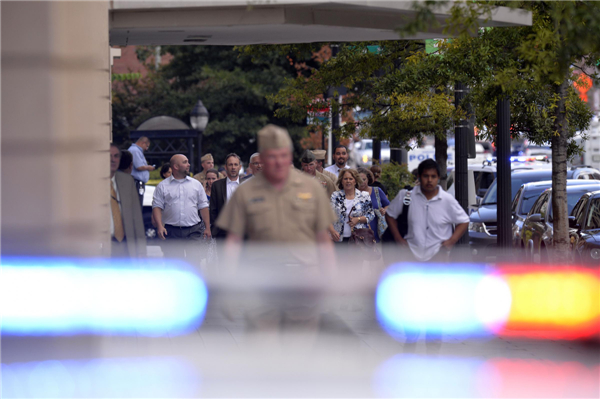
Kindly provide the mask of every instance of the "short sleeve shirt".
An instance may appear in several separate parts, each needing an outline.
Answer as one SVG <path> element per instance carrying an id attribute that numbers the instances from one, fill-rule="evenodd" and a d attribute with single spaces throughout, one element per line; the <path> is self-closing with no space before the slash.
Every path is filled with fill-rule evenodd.
<path id="1" fill-rule="evenodd" d="M 188 176 L 184 179 L 178 180 L 171 176 L 159 183 L 154 192 L 152 208 L 159 208 L 163 210 L 162 221 L 166 224 L 182 227 L 189 227 L 200 223 L 200 218 L 197 211 L 209 207 L 208 200 L 204 189 L 198 181 Z"/>
<path id="2" fill-rule="evenodd" d="M 141 181 L 145 183 L 149 180 L 149 171 L 138 171 L 137 168 L 143 166 L 147 166 L 147 162 L 143 153 L 143 149 L 135 143 L 129 147 L 128 151 L 132 154 L 133 160 L 133 166 L 131 174 L 136 180 Z"/>
<path id="3" fill-rule="evenodd" d="M 460 224 L 469 222 L 469 217 L 454 197 L 453 197 L 438 186 L 438 194 L 429 201 L 421 191 L 420 186 L 416 186 L 412 191 L 408 217 L 408 230 L 405 237 L 413 254 L 418 260 L 425 261 L 430 259 L 441 249 L 441 244 L 452 236 L 454 226 Z M 386 213 L 392 218 L 396 218 L 402 213 L 404 205 L 403 201 L 407 190 L 401 190 L 391 202 Z"/>
<path id="4" fill-rule="evenodd" d="M 219 228 L 242 237 L 247 237 L 251 242 L 264 244 L 273 243 L 289 243 L 289 245 L 279 246 L 278 250 L 283 252 L 281 258 L 293 263 L 312 266 L 318 265 L 317 240 L 317 233 L 325 231 L 335 219 L 335 215 L 331 207 L 325 191 L 318 181 L 298 171 L 292 169 L 285 185 L 281 191 L 274 189 L 262 174 L 254 177 L 243 184 L 236 190 L 220 214 L 216 222 Z M 269 258 L 271 254 L 267 252 L 262 256 Z"/>
<path id="5" fill-rule="evenodd" d="M 263 175 L 256 176 L 245 183 L 236 190 L 216 221 L 218 227 L 242 237 L 247 235 L 250 241 L 315 243 L 317 233 L 327 230 L 328 226 L 335 220 L 335 214 L 331 208 L 325 191 L 318 181 L 292 169 L 286 185 L 281 191 L 275 190 Z"/>

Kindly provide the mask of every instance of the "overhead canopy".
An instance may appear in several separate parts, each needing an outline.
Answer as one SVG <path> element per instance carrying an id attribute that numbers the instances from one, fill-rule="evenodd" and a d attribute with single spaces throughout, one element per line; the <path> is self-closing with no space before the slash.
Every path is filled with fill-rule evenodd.
<path id="1" fill-rule="evenodd" d="M 270 44 L 321 42 L 344 42 L 400 39 L 395 30 L 414 17 L 413 2 L 409 1 L 332 0 L 328 1 L 312 0 L 281 0 L 259 1 L 240 0 L 172 1 L 131 1 L 113 0 L 110 18 L 110 45 L 180 45 L 185 44 L 228 45 Z M 480 21 L 482 26 L 494 26 L 501 27 L 531 25 L 532 20 L 531 12 L 498 6 L 489 21 Z M 406 39 L 427 39 L 445 37 L 439 27 L 418 33 Z M 444 27 L 451 4 L 435 15 Z"/>

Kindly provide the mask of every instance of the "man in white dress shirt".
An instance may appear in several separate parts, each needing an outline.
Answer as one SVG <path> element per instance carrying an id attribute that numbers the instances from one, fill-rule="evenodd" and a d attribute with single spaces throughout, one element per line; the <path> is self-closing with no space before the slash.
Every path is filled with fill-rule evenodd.
<path id="1" fill-rule="evenodd" d="M 213 222 L 212 231 L 213 238 L 225 238 L 227 232 L 217 227 L 214 221 L 216 221 L 219 215 L 237 188 L 239 187 L 240 181 L 239 173 L 241 168 L 241 159 L 237 154 L 233 153 L 226 156 L 226 178 L 214 182 L 211 189 L 210 210 L 210 217 Z"/>
<path id="2" fill-rule="evenodd" d="M 344 145 L 338 144 L 334 149 L 333 156 L 334 164 L 324 169 L 324 170 L 329 172 L 333 174 L 338 178 L 340 170 L 344 169 L 348 169 L 350 168 L 347 163 L 349 157 L 348 150 Z"/>
<path id="3" fill-rule="evenodd" d="M 199 181 L 189 176 L 190 165 L 188 159 L 184 155 L 178 154 L 172 157 L 170 161 L 172 171 L 172 175 L 158 184 L 155 190 L 153 198 L 153 214 L 158 226 L 157 230 L 159 239 L 173 241 L 170 245 L 163 246 L 163 251 L 167 257 L 182 257 L 198 259 L 203 255 L 198 252 L 202 249 L 198 241 L 211 237 L 210 225 L 209 204 L 204 188 Z M 201 226 L 203 220 L 205 226 Z M 198 211 L 202 218 L 198 215 Z"/>

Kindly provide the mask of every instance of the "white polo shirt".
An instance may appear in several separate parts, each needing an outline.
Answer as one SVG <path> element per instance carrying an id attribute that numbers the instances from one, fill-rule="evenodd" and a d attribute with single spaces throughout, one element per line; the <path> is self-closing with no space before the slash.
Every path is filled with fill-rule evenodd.
<path id="1" fill-rule="evenodd" d="M 421 261 L 427 261 L 439 252 L 442 243 L 452 236 L 454 226 L 464 223 L 469 223 L 469 217 L 454 197 L 447 193 L 438 185 L 438 195 L 429 200 L 424 196 L 419 185 L 412 189 L 408 218 L 408 230 L 405 237 L 414 256 Z M 401 190 L 391 202 L 386 213 L 396 219 L 402 212 L 404 206 L 403 201 L 407 190 Z"/>

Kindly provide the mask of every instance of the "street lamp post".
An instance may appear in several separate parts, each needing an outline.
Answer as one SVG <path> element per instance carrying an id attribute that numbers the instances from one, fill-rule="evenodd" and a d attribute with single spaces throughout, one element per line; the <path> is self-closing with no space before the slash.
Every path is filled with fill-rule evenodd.
<path id="1" fill-rule="evenodd" d="M 207 109 L 203 104 L 201 100 L 198 100 L 197 104 L 194 107 L 190 115 L 190 122 L 193 128 L 198 131 L 197 144 L 198 151 L 197 156 L 197 167 L 196 173 L 200 172 L 201 165 L 202 149 L 202 143 L 203 133 L 208 123 L 209 119 L 209 113 Z"/>

